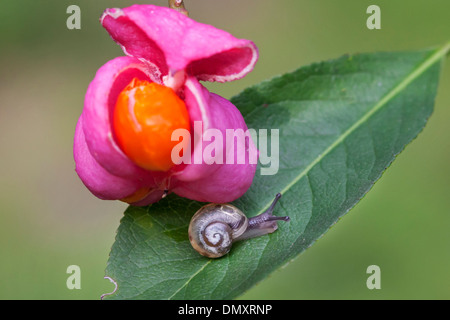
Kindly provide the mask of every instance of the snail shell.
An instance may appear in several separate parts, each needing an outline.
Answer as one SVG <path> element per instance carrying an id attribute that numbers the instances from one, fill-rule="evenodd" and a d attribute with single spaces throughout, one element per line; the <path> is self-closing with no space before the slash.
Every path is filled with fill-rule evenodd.
<path id="1" fill-rule="evenodd" d="M 234 206 L 230 204 L 217 204 L 211 203 L 200 208 L 193 216 L 189 227 L 189 238 L 194 249 L 203 255 L 211 258 L 220 257 L 228 253 L 231 248 L 233 241 L 244 233 L 248 225 L 248 220 L 244 213 Z"/>
<path id="2" fill-rule="evenodd" d="M 233 242 L 263 235 L 274 232 L 277 228 L 277 220 L 289 221 L 289 217 L 276 217 L 272 215 L 273 208 L 282 194 L 278 194 L 269 209 L 265 212 L 255 217 L 248 219 L 243 212 L 233 205 L 229 204 L 217 204 L 213 203 L 205 205 L 196 212 L 192 218 L 189 227 L 189 239 L 194 249 L 202 255 L 211 258 L 217 258 L 227 254 L 230 250 Z"/>

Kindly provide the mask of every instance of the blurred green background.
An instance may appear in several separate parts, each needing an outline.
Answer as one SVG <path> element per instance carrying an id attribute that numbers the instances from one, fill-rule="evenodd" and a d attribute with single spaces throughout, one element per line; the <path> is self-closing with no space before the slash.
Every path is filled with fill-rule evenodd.
<path id="1" fill-rule="evenodd" d="M 101 294 L 112 290 L 113 285 L 103 278 L 108 256 L 125 204 L 98 200 L 84 187 L 74 171 L 72 144 L 75 125 L 83 106 L 84 94 L 97 69 L 107 61 L 123 53 L 97 21 L 106 7 L 123 7 L 136 3 L 150 3 L 166 6 L 168 1 L 128 1 L 2 0 L 0 16 L 0 299 L 99 299 Z M 442 75 L 434 113 L 424 131 L 398 158 L 364 199 L 311 248 L 285 267 L 275 272 L 240 298 L 249 299 L 450 299 L 450 139 L 450 59 L 446 60 Z M 226 84 L 207 84 L 211 90 L 228 98 L 250 85 L 310 63 L 335 58 L 347 53 L 411 50 L 441 45 L 450 40 L 450 2 L 446 0 L 421 1 L 309 0 L 185 0 L 192 18 L 226 30 L 238 37 L 252 39 L 260 48 L 260 59 L 254 71 L 242 80 Z M 366 9 L 371 3 L 381 6 L 381 30 L 368 30 Z M 67 8 L 72 3 L 81 7 L 81 30 L 66 29 Z M 381 290 L 368 290 L 366 268 L 373 263 L 381 267 Z M 81 266 L 81 290 L 68 290 L 66 268 L 73 264 Z"/>

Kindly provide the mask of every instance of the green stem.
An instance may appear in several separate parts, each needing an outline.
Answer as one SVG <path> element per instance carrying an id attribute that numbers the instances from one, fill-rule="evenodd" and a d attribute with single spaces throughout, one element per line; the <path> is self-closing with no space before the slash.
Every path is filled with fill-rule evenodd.
<path id="1" fill-rule="evenodd" d="M 185 9 L 184 2 L 183 0 L 169 0 L 169 7 L 176 10 L 181 13 L 187 16 L 188 16 L 188 11 Z"/>

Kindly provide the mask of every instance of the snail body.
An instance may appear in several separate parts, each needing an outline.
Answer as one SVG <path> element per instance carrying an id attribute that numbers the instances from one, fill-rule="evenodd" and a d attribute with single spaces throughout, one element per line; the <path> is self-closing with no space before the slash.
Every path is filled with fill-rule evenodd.
<path id="1" fill-rule="evenodd" d="M 233 242 L 247 239 L 271 233 L 277 230 L 277 220 L 289 221 L 289 217 L 277 217 L 272 215 L 274 207 L 282 194 L 277 194 L 269 209 L 260 215 L 248 219 L 243 212 L 233 205 L 229 204 L 217 204 L 213 203 L 205 205 L 196 212 L 192 218 L 189 227 L 189 239 L 194 249 L 202 255 L 211 258 L 217 258 L 227 254 L 230 250 Z"/>

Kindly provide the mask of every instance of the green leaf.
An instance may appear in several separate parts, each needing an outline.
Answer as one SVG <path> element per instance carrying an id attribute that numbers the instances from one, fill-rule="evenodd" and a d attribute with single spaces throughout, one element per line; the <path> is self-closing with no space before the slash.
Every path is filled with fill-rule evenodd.
<path id="1" fill-rule="evenodd" d="M 244 115 L 249 128 L 280 129 L 280 169 L 274 176 L 260 175 L 258 169 L 253 185 L 245 195 L 233 203 L 249 216 L 254 216 L 266 210 L 277 192 L 283 193 L 274 215 L 288 215 L 292 220 L 288 223 L 280 222 L 278 231 L 272 234 L 236 243 L 229 254 L 219 259 L 207 259 L 196 253 L 189 243 L 187 231 L 190 218 L 203 204 L 172 195 L 151 206 L 143 208 L 128 207 L 121 222 L 105 273 L 117 284 L 117 291 L 106 298 L 127 299 L 228 299 L 237 297 L 279 267 L 285 264 L 309 247 L 364 196 L 399 153 L 421 131 L 432 111 L 437 89 L 441 62 L 450 48 L 449 44 L 439 49 L 413 52 L 358 54 L 311 65 L 247 89 L 231 100 Z"/>

